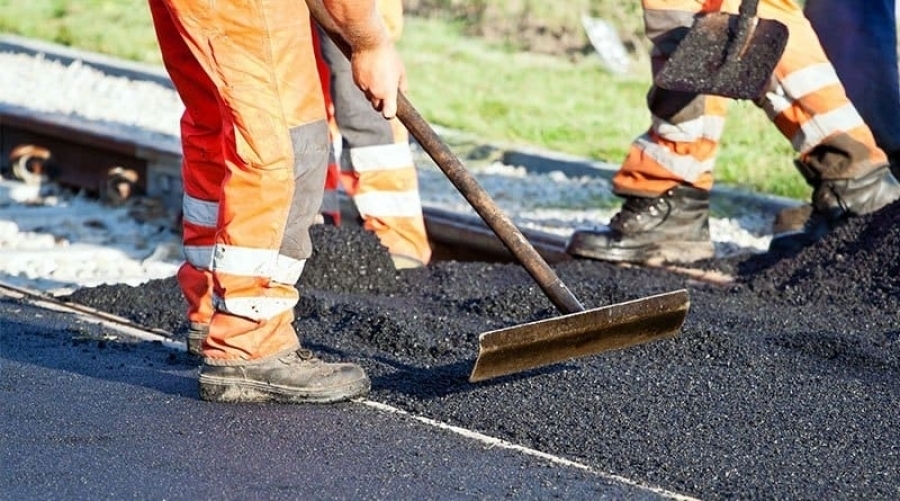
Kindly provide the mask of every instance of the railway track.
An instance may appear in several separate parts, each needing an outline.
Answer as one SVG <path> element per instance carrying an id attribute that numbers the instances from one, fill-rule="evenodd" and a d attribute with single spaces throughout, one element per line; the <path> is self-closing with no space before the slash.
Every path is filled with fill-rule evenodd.
<path id="1" fill-rule="evenodd" d="M 87 191 L 108 202 L 118 204 L 133 196 L 146 196 L 159 200 L 171 211 L 177 213 L 181 202 L 180 161 L 180 145 L 171 139 L 155 137 L 148 138 L 117 126 L 80 120 L 74 117 L 42 113 L 0 104 L 0 147 L 4 161 L 2 172 L 27 183 L 39 183 L 49 179 L 62 185 Z M 501 242 L 479 218 L 431 207 L 424 207 L 427 231 L 434 247 L 436 259 L 505 261 L 513 258 Z M 542 232 L 524 230 L 525 234 L 546 260 L 553 262 L 565 259 L 564 242 L 560 237 Z M 348 197 L 344 197 L 341 203 L 345 221 L 355 221 L 357 216 Z"/>
<path id="2" fill-rule="evenodd" d="M 176 339 L 172 333 L 142 325 L 125 318 L 87 306 L 61 300 L 43 292 L 17 286 L 0 281 L 0 297 L 7 297 L 21 301 L 42 309 L 62 312 L 75 315 L 82 319 L 96 324 L 100 324 L 130 339 L 152 342 L 157 342 L 167 347 L 186 352 L 186 345 L 184 341 Z"/>
<path id="3" fill-rule="evenodd" d="M 61 184 L 88 191 L 114 204 L 123 202 L 130 196 L 148 196 L 162 202 L 172 213 L 177 213 L 181 201 L 180 164 L 180 146 L 172 141 L 150 141 L 111 126 L 78 121 L 68 117 L 29 112 L 0 105 L 0 145 L 5 163 L 2 170 L 23 180 L 36 183 L 48 177 Z M 428 234 L 437 260 L 510 262 L 515 258 L 490 228 L 479 218 L 425 205 L 423 209 Z M 565 252 L 565 240 L 561 236 L 534 230 L 522 229 L 523 234 L 549 264 L 571 259 Z M 654 265 L 698 280 L 715 284 L 726 284 L 732 281 L 732 277 L 704 269 L 661 264 Z M 348 197 L 342 197 L 343 221 L 355 221 L 358 217 Z"/>
<path id="4" fill-rule="evenodd" d="M 159 200 L 174 213 L 179 213 L 181 204 L 181 146 L 176 137 L 132 126 L 82 118 L 76 114 L 62 114 L 0 102 L 0 175 L 38 184 L 47 179 L 66 186 L 86 191 L 116 205 L 129 197 L 142 196 Z M 427 230 L 433 246 L 435 259 L 446 259 L 500 261 L 509 260 L 513 257 L 479 217 L 426 206 L 424 210 Z M 0 50 L 59 62 L 65 66 L 78 62 L 112 77 L 148 82 L 171 88 L 171 84 L 164 72 L 141 65 L 14 36 L 1 36 Z M 522 230 L 544 258 L 551 262 L 566 258 L 563 238 L 543 231 Z M 357 216 L 348 198 L 344 197 L 342 205 L 346 221 L 355 221 Z"/>
<path id="5" fill-rule="evenodd" d="M 27 182 L 38 183 L 49 178 L 62 185 L 88 191 L 113 204 L 122 203 L 130 197 L 145 196 L 160 202 L 173 213 L 177 213 L 181 204 L 180 159 L 180 145 L 170 139 L 147 138 L 117 127 L 0 105 L 0 146 L 4 162 L 2 172 Z M 435 260 L 510 262 L 514 257 L 495 234 L 480 218 L 425 205 L 423 209 L 425 221 Z M 522 233 L 549 264 L 571 259 L 565 252 L 565 239 L 557 235 L 535 230 L 522 229 Z M 697 280 L 720 285 L 729 283 L 734 279 L 727 275 L 703 269 L 665 264 L 647 265 L 661 267 Z M 342 196 L 343 221 L 356 221 L 358 217 L 349 198 Z"/>

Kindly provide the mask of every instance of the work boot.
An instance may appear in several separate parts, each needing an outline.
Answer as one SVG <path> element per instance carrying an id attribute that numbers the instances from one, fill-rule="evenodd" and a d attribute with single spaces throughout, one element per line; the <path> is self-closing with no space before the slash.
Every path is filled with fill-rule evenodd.
<path id="1" fill-rule="evenodd" d="M 867 174 L 853 179 L 816 180 L 810 183 L 814 186 L 811 207 L 808 218 L 799 226 L 804 209 L 795 209 L 790 213 L 780 214 L 773 229 L 774 235 L 770 243 L 769 250 L 773 252 L 791 254 L 818 241 L 837 226 L 850 218 L 875 212 L 900 198 L 900 185 L 887 164 Z"/>
<path id="2" fill-rule="evenodd" d="M 206 358 L 200 370 L 199 379 L 199 391 L 201 400 L 226 403 L 253 402 L 304 403 L 329 403 L 343 401 L 366 395 L 370 387 L 370 380 L 360 366 L 348 363 L 327 363 L 315 357 L 309 350 L 298 349 L 287 352 L 283 352 L 260 360 L 246 361 L 219 360 Z"/>
<path id="3" fill-rule="evenodd" d="M 209 326 L 206 324 L 191 322 L 187 334 L 186 339 L 187 351 L 190 355 L 197 356 L 202 356 L 202 344 L 209 331 Z"/>
<path id="4" fill-rule="evenodd" d="M 573 256 L 602 260 L 642 263 L 661 262 L 690 262 L 715 256 L 709 232 L 709 192 L 688 186 L 677 186 L 656 197 L 627 196 L 620 212 L 615 215 L 607 226 L 576 230 L 570 238 L 566 251 Z"/>

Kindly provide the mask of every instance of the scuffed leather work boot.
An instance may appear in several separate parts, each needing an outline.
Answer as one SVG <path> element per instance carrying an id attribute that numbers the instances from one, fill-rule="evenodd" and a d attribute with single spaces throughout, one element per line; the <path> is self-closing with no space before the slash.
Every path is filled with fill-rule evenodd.
<path id="1" fill-rule="evenodd" d="M 783 223 L 774 229 L 780 231 L 773 236 L 769 248 L 770 252 L 790 254 L 815 243 L 840 224 L 849 218 L 872 213 L 884 207 L 900 198 L 900 185 L 887 164 L 867 174 L 854 179 L 834 179 L 816 181 L 812 183 L 814 187 L 810 215 L 801 226 L 793 228 Z"/>
<path id="2" fill-rule="evenodd" d="M 709 232 L 709 192 L 688 186 L 677 186 L 656 197 L 627 196 L 620 212 L 615 215 L 607 226 L 576 230 L 570 238 L 566 250 L 570 255 L 600 260 L 640 263 L 675 262 L 685 263 L 713 257 L 714 249 Z"/>
<path id="3" fill-rule="evenodd" d="M 330 403 L 348 400 L 366 395 L 370 388 L 370 380 L 362 368 L 356 364 L 344 363 L 327 363 L 315 357 L 309 350 L 299 349 L 258 360 L 244 361 L 205 359 L 198 378 L 201 400 L 226 403 L 263 402 L 294 403 Z"/>

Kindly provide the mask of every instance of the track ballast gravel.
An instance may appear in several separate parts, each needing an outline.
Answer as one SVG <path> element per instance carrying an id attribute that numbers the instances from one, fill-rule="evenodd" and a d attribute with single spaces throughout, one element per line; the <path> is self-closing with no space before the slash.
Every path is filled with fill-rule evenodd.
<path id="1" fill-rule="evenodd" d="M 874 215 L 850 221 L 818 244 L 793 256 L 762 255 L 706 261 L 701 266 L 734 274 L 734 285 L 712 285 L 660 270 L 621 267 L 601 262 L 573 260 L 553 265 L 559 275 L 588 309 L 685 287 L 690 291 L 692 306 L 680 337 L 477 384 L 466 382 L 482 332 L 557 315 L 555 308 L 518 264 L 443 261 L 418 270 L 395 271 L 374 236 L 355 227 L 313 227 L 316 252 L 301 277 L 296 326 L 305 344 L 327 358 L 359 361 L 373 377 L 372 398 L 412 412 L 589 464 L 599 469 L 705 499 L 900 499 L 900 297 L 900 205 L 895 204 Z M 83 288 L 64 298 L 176 333 L 184 331 L 184 304 L 174 278 L 134 286 L 118 285 Z"/>

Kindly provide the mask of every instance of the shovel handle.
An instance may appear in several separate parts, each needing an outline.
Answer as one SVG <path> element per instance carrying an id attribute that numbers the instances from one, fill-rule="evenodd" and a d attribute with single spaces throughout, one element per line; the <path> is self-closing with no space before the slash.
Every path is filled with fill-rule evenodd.
<path id="1" fill-rule="evenodd" d="M 480 185 L 407 99 L 402 92 L 398 92 L 398 102 L 397 117 L 436 163 L 446 176 L 508 249 L 526 269 L 546 295 L 562 314 L 568 314 L 586 311 L 583 306 L 516 226 L 499 208 L 490 196 Z M 311 16 L 322 29 L 340 49 L 349 60 L 353 51 L 340 34 L 327 27 L 333 27 L 321 5 L 313 3 L 310 9 Z"/>
<path id="2" fill-rule="evenodd" d="M 759 0 L 741 0 L 739 7 L 739 15 L 743 18 L 751 18 L 756 16 Z"/>
<path id="3" fill-rule="evenodd" d="M 758 22 L 758 18 L 756 16 L 759 0 L 741 0 L 739 7 L 739 15 L 737 19 L 737 30 L 734 36 L 734 42 L 729 47 L 727 59 L 732 62 L 739 60 L 744 56 L 749 47 L 752 35 Z"/>

